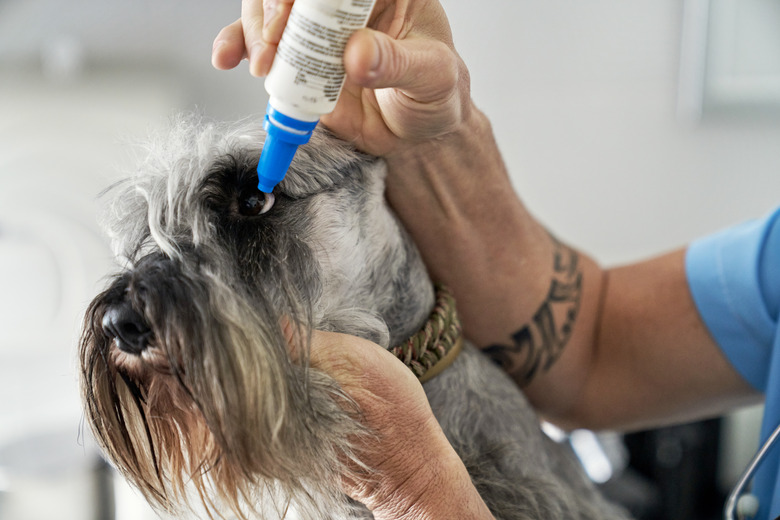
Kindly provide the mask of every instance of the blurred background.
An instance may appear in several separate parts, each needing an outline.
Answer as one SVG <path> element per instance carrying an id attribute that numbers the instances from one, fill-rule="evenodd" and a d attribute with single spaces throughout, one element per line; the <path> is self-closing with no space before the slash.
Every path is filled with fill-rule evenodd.
<path id="1" fill-rule="evenodd" d="M 457 48 L 471 70 L 474 100 L 490 118 L 516 187 L 531 210 L 558 236 L 590 253 L 606 265 L 615 265 L 678 247 L 698 236 L 765 213 L 780 202 L 780 4 L 777 0 L 489 1 L 442 0 L 453 28 Z M 82 427 L 75 368 L 77 331 L 83 310 L 114 266 L 97 221 L 98 193 L 133 165 L 127 146 L 180 110 L 197 110 L 217 120 L 263 113 L 266 97 L 261 81 L 250 77 L 244 63 L 236 71 L 219 72 L 210 67 L 211 42 L 221 27 L 239 17 L 240 2 L 197 0 L 0 0 L 0 520 L 155 518 L 102 464 Z M 722 496 L 755 449 L 760 410 L 752 409 L 722 419 L 632 435 L 624 439 L 602 439 L 602 447 L 616 471 L 606 474 L 606 489 L 632 507 L 639 518 L 715 518 Z"/>

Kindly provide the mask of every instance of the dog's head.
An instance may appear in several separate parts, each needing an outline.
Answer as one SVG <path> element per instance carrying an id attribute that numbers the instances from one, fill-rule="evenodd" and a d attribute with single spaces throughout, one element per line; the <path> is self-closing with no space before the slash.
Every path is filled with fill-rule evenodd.
<path id="1" fill-rule="evenodd" d="M 136 174 L 112 188 L 107 225 L 116 253 L 127 265 L 93 301 L 86 314 L 80 349 L 81 375 L 87 420 L 112 462 L 154 505 L 171 511 L 187 501 L 193 490 L 214 513 L 224 504 L 239 516 L 249 508 L 270 506 L 283 510 L 291 500 L 305 511 L 307 496 L 327 494 L 337 474 L 351 464 L 350 441 L 361 432 L 348 401 L 328 377 L 306 367 L 306 331 L 313 327 L 356 334 L 389 346 L 412 334 L 423 322 L 432 304 L 432 290 L 418 254 L 384 203 L 384 164 L 319 131 L 300 151 L 271 202 L 257 190 L 256 166 L 264 138 L 254 123 L 223 126 L 182 118 L 175 122 L 169 134 L 153 140 Z M 280 324 L 285 320 L 298 325 L 294 357 Z M 259 507 L 260 495 L 272 498 Z M 326 502 L 313 507 L 334 507 Z"/>

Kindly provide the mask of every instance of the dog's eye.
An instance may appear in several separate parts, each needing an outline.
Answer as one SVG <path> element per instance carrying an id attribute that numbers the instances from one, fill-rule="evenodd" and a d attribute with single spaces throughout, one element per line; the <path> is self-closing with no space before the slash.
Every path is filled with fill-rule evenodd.
<path id="1" fill-rule="evenodd" d="M 256 189 L 244 191 L 239 197 L 238 206 L 239 213 L 244 216 L 256 216 L 268 212 L 274 204 L 275 198 L 272 193 L 266 194 Z"/>

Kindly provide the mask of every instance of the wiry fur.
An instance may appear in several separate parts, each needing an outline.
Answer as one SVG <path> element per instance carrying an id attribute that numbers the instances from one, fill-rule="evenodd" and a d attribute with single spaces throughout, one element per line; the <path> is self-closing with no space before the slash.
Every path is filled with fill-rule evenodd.
<path id="1" fill-rule="evenodd" d="M 274 208 L 258 216 L 241 215 L 238 202 L 256 186 L 255 166 L 264 140 L 255 121 L 229 125 L 206 124 L 194 118 L 180 118 L 168 134 L 152 140 L 136 174 L 113 187 L 107 228 L 124 269 L 91 304 L 86 316 L 80 351 L 83 393 L 87 419 L 110 460 L 158 509 L 175 513 L 194 501 L 204 503 L 210 515 L 277 518 L 294 509 L 303 519 L 371 517 L 369 512 L 345 499 L 339 491 L 339 476 L 361 466 L 352 446 L 368 433 L 358 424 L 359 411 L 331 378 L 306 366 L 306 333 L 313 327 L 359 335 L 390 347 L 420 328 L 433 304 L 433 291 L 419 254 L 384 202 L 384 165 L 380 160 L 361 154 L 321 131 L 299 151 L 290 172 L 278 188 Z M 568 452 L 542 435 L 538 420 L 515 385 L 485 358 L 469 347 L 448 370 L 425 385 L 433 410 L 494 514 L 500 519 L 617 519 L 625 516 L 601 499 Z M 102 325 L 106 312 L 126 304 L 151 328 L 149 347 L 139 355 L 121 351 Z M 291 357 L 279 323 L 284 318 L 300 325 L 298 359 Z"/>

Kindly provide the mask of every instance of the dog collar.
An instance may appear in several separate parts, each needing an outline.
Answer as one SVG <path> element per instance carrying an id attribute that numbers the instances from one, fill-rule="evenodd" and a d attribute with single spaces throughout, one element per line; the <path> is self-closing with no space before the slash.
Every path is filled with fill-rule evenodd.
<path id="1" fill-rule="evenodd" d="M 402 343 L 390 349 L 392 353 L 411 369 L 422 384 L 437 375 L 450 365 L 457 357 L 462 348 L 461 325 L 456 312 L 454 296 L 444 286 L 436 285 L 436 303 L 426 323 L 417 333 Z"/>

